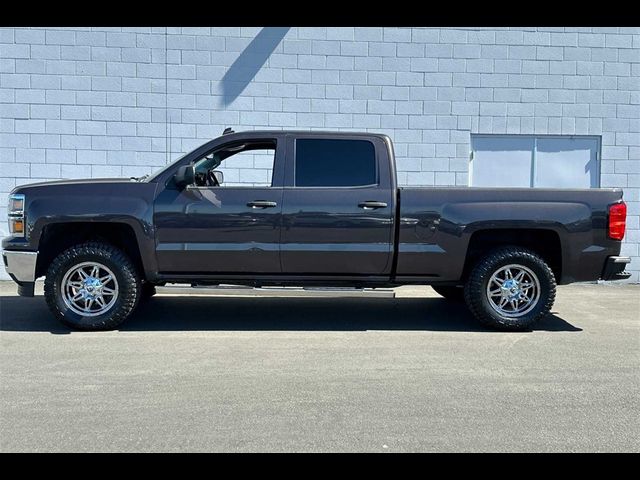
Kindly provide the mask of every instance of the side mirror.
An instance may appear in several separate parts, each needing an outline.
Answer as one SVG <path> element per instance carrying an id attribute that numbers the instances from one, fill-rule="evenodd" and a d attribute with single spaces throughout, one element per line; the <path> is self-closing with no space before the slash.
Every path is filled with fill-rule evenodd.
<path id="1" fill-rule="evenodd" d="M 213 170 L 215 171 L 212 172 L 215 177 L 218 184 L 218 185 L 222 185 L 224 180 L 224 175 L 222 171 Z"/>
<path id="2" fill-rule="evenodd" d="M 195 169 L 193 165 L 186 165 L 178 168 L 174 176 L 175 182 L 178 187 L 182 188 L 195 182 Z"/>

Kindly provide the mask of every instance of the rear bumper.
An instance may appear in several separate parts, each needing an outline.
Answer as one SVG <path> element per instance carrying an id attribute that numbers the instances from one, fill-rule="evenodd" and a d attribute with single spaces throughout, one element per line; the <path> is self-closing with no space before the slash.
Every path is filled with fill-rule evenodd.
<path id="1" fill-rule="evenodd" d="M 3 250 L 2 255 L 5 268 L 7 272 L 18 285 L 18 294 L 22 296 L 33 296 L 37 258 L 39 252 L 25 251 L 19 251 Z"/>
<path id="2" fill-rule="evenodd" d="M 609 256 L 606 261 L 601 277 L 604 280 L 621 280 L 628 279 L 631 275 L 631 273 L 625 271 L 626 265 L 632 260 L 628 257 L 614 256 Z"/>

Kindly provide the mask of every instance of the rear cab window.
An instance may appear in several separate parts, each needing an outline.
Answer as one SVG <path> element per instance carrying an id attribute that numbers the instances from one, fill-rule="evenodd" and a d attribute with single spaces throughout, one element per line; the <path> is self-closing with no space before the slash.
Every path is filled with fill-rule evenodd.
<path id="1" fill-rule="evenodd" d="M 343 139 L 316 139 L 302 138 L 295 141 L 295 163 L 294 167 L 296 187 L 353 187 L 372 186 L 378 184 L 378 177 L 376 155 L 374 144 L 367 140 Z"/>

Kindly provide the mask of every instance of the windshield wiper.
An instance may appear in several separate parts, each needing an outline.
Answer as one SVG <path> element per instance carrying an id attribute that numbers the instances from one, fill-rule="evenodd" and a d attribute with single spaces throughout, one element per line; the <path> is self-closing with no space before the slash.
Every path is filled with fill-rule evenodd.
<path id="1" fill-rule="evenodd" d="M 138 177 L 129 177 L 133 180 L 138 181 L 136 182 L 141 182 L 145 180 L 145 179 L 149 177 L 149 174 L 145 174 L 145 175 Z"/>

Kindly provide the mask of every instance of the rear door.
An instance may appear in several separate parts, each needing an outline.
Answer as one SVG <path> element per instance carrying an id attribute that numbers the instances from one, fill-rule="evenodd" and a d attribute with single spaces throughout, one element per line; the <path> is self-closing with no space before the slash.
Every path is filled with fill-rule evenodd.
<path id="1" fill-rule="evenodd" d="M 385 142 L 380 137 L 355 136 L 290 135 L 287 144 L 287 159 L 283 200 L 281 242 L 281 254 L 282 272 L 286 274 L 371 275 L 385 275 L 390 273 L 393 253 L 393 228 L 395 205 L 395 188 L 391 179 L 393 174 Z"/>

